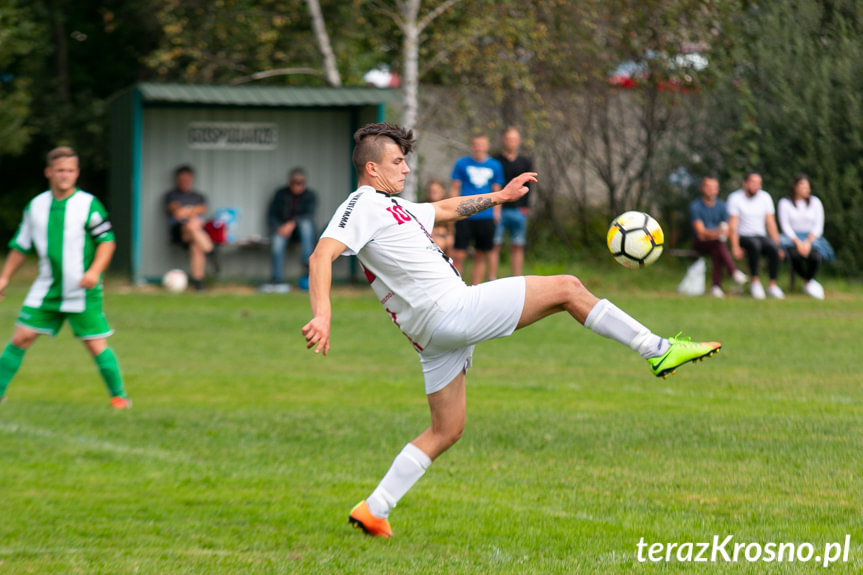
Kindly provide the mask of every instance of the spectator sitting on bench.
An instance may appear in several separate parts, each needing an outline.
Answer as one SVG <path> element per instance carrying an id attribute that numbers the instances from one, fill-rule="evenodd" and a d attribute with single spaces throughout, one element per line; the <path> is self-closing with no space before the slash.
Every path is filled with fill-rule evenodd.
<path id="1" fill-rule="evenodd" d="M 214 249 L 211 239 L 204 228 L 204 216 L 208 210 L 205 195 L 193 190 L 195 172 L 190 165 L 181 165 L 175 171 L 175 188 L 165 194 L 165 207 L 170 219 L 170 234 L 172 242 L 185 245 L 189 248 L 190 262 L 190 275 L 194 289 L 198 291 L 203 291 L 206 266 L 206 255 Z"/>
<path id="2" fill-rule="evenodd" d="M 835 256 L 832 247 L 823 236 L 824 220 L 824 210 L 822 202 L 812 194 L 810 180 L 805 174 L 796 174 L 789 197 L 780 199 L 778 205 L 778 218 L 782 234 L 780 239 L 782 247 L 787 251 L 794 272 L 801 276 L 805 283 L 803 288 L 805 293 L 816 299 L 824 299 L 824 289 L 814 278 L 818 271 L 822 261 L 832 262 Z"/>
<path id="3" fill-rule="evenodd" d="M 765 290 L 759 278 L 759 265 L 762 254 L 768 261 L 768 275 L 769 279 L 766 295 L 778 299 L 784 298 L 784 294 L 777 284 L 780 260 L 784 258 L 784 251 L 780 250 L 780 242 L 773 200 L 769 193 L 761 189 L 762 177 L 758 172 L 748 172 L 745 177 L 741 188 L 732 193 L 728 198 L 727 207 L 729 215 L 729 234 L 732 256 L 739 260 L 746 256 L 749 264 L 751 280 L 750 291 L 754 299 L 765 299 Z"/>
<path id="4" fill-rule="evenodd" d="M 702 179 L 701 188 L 701 198 L 691 201 L 690 208 L 690 219 L 694 234 L 693 247 L 698 254 L 710 256 L 712 263 L 712 280 L 711 295 L 721 298 L 725 296 L 721 286 L 723 267 L 727 270 L 734 282 L 742 286 L 747 280 L 747 276 L 736 267 L 732 259 L 726 244 L 728 233 L 728 215 L 725 203 L 718 197 L 719 189 L 718 178 L 711 176 L 706 176 Z"/>
<path id="5" fill-rule="evenodd" d="M 267 293 L 287 293 L 290 288 L 284 278 L 284 258 L 286 250 L 291 240 L 298 240 L 301 245 L 301 264 L 303 271 L 298 283 L 303 290 L 308 288 L 308 262 L 316 243 L 314 218 L 317 202 L 317 197 L 314 191 L 306 187 L 306 174 L 302 168 L 294 168 L 289 172 L 287 185 L 276 190 L 268 209 L 268 224 L 271 234 L 271 283 L 261 286 L 260 291 Z"/>

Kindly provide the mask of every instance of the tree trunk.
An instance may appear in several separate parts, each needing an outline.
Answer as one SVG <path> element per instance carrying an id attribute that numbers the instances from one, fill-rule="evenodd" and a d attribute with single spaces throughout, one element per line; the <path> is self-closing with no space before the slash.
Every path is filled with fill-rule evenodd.
<path id="1" fill-rule="evenodd" d="M 319 0 L 306 0 L 308 8 L 312 17 L 313 29 L 318 42 L 319 48 L 323 57 L 326 76 L 327 81 L 331 86 L 338 87 L 342 85 L 335 58 L 325 24 Z"/>
<path id="2" fill-rule="evenodd" d="M 414 129 L 417 123 L 418 111 L 418 72 L 419 50 L 419 37 L 420 31 L 417 20 L 421 0 L 409 0 L 402 5 L 403 10 L 402 19 L 404 23 L 403 36 L 403 63 L 404 67 L 402 75 L 403 81 L 403 104 L 404 108 L 403 119 L 404 128 Z"/>
<path id="3" fill-rule="evenodd" d="M 402 25 L 403 40 L 402 53 L 403 60 L 402 83 L 403 112 L 402 125 L 407 129 L 415 129 L 418 116 L 418 80 L 419 38 L 420 30 L 418 22 L 418 17 L 421 0 L 408 0 L 400 4 Z M 402 195 L 409 200 L 415 200 L 418 196 L 417 190 L 418 186 L 415 178 L 408 178 Z"/>

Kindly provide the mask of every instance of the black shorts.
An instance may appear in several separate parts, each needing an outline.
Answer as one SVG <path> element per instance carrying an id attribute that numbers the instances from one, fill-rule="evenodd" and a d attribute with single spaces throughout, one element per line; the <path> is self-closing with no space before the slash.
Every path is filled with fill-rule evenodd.
<path id="1" fill-rule="evenodd" d="M 491 251 L 494 246 L 494 236 L 496 225 L 493 219 L 485 219 L 475 220 L 467 219 L 458 221 L 455 223 L 455 234 L 454 249 L 459 250 L 467 250 L 472 241 L 477 251 Z"/>
<path id="2" fill-rule="evenodd" d="M 189 243 L 188 241 L 184 241 L 183 236 L 183 226 L 189 220 L 175 221 L 170 222 L 169 234 L 171 243 L 184 247 L 188 247 Z"/>
<path id="3" fill-rule="evenodd" d="M 171 243 L 181 245 L 185 243 L 182 238 L 182 222 L 177 221 L 171 223 L 169 231 L 170 235 Z"/>

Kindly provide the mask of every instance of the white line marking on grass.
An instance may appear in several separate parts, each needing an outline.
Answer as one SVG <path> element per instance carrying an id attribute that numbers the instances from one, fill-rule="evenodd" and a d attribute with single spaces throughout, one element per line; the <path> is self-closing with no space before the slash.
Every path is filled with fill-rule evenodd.
<path id="1" fill-rule="evenodd" d="M 12 435 L 17 434 L 43 438 L 75 444 L 88 448 L 117 454 L 173 463 L 198 463 L 182 453 L 170 452 L 158 449 L 136 447 L 107 441 L 88 436 L 63 434 L 50 429 L 31 426 L 25 424 L 0 422 L 0 431 Z"/>

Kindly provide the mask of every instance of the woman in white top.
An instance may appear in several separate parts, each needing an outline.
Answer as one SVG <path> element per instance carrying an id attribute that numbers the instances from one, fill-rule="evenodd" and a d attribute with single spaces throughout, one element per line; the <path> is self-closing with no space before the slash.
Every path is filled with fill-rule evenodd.
<path id="1" fill-rule="evenodd" d="M 778 206 L 778 216 L 781 233 L 781 245 L 789 255 L 791 263 L 796 273 L 804 279 L 804 292 L 817 299 L 824 299 L 824 288 L 814 279 L 822 261 L 834 261 L 834 250 L 823 236 L 824 218 L 824 211 L 822 203 L 818 197 L 812 195 L 810 179 L 804 174 L 799 174 L 794 177 L 793 187 L 788 197 L 780 199 Z"/>

